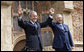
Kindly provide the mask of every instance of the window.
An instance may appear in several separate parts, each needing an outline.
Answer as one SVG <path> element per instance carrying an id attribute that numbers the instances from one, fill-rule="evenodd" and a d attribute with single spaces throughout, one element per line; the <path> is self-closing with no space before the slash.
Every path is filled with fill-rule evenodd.
<path id="1" fill-rule="evenodd" d="M 52 32 L 50 31 L 44 31 L 44 33 L 42 35 L 43 44 L 44 46 L 48 46 L 52 45 Z"/>
<path id="2" fill-rule="evenodd" d="M 48 18 L 49 17 L 48 14 L 42 14 L 42 22 L 45 22 Z"/>
<path id="3" fill-rule="evenodd" d="M 17 15 L 18 15 L 17 10 L 18 5 L 21 5 L 22 9 L 26 9 L 26 8 L 30 10 L 32 10 L 33 9 L 32 5 L 32 1 L 13 1 L 13 8 L 12 9 L 14 14 L 17 14 L 13 16 L 13 28 L 14 30 L 12 31 L 21 32 L 22 30 L 23 29 L 18 26 Z M 24 13 L 24 15 L 23 22 L 25 20 L 29 20 L 28 14 Z M 37 12 L 36 6 L 37 4 L 35 2 L 35 9 L 33 10 L 36 10 Z"/>

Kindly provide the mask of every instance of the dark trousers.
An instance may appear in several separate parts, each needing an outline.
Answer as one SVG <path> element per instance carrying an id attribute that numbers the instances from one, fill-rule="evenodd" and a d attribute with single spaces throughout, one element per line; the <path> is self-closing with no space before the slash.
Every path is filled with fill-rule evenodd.
<path id="1" fill-rule="evenodd" d="M 55 48 L 55 51 L 70 51 L 72 50 L 68 50 L 65 44 L 64 43 L 64 47 L 62 48 Z"/>
<path id="2" fill-rule="evenodd" d="M 55 48 L 55 51 L 68 51 L 65 47 L 63 48 Z"/>

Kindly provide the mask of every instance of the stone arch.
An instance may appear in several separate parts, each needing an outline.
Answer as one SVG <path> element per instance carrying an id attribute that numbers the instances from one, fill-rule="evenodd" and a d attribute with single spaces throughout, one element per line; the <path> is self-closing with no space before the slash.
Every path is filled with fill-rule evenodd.
<path id="1" fill-rule="evenodd" d="M 25 40 L 25 38 L 26 40 L 25 35 L 19 35 L 15 40 L 14 38 L 13 47 L 13 51 L 19 51 L 24 47 L 26 42 Z"/>

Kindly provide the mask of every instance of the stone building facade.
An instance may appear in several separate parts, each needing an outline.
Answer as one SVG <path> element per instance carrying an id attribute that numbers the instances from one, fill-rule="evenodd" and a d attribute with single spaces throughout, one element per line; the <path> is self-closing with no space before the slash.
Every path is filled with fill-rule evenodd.
<path id="1" fill-rule="evenodd" d="M 74 7 L 74 11 L 71 13 L 72 17 L 73 26 L 74 36 L 74 41 L 83 41 L 83 2 L 81 1 L 74 1 L 73 3 Z"/>
<path id="2" fill-rule="evenodd" d="M 14 9 L 18 9 L 16 8 L 18 6 L 18 3 L 20 4 L 20 2 L 17 3 L 17 2 L 12 1 L 10 2 L 10 1 L 1 1 L 1 51 L 20 51 L 23 47 L 25 45 L 25 34 L 24 34 L 24 30 L 21 29 L 20 27 L 16 27 L 17 26 L 17 18 L 15 16 L 18 16 L 18 14 L 17 13 L 14 13 Z M 54 14 L 55 17 L 55 14 L 57 14 L 57 13 L 62 13 L 63 16 L 64 17 L 64 23 L 67 24 L 69 26 L 69 28 L 72 35 L 73 41 L 74 41 L 75 45 L 82 45 L 83 46 L 83 1 L 53 1 L 53 2 L 45 4 L 47 5 L 47 4 L 51 4 L 51 5 L 49 5 L 50 7 L 53 7 L 55 9 L 55 14 Z M 45 51 L 50 51 L 53 50 L 51 44 L 52 44 L 52 40 L 53 40 L 53 33 L 52 33 L 52 30 L 49 27 L 41 29 L 42 39 L 43 40 L 43 44 L 44 44 L 44 49 L 43 49 Z M 39 1 L 36 1 L 36 2 L 38 5 L 35 4 L 34 2 L 35 2 L 34 0 L 33 2 L 30 2 L 32 5 L 29 5 L 29 9 L 31 9 L 32 8 L 32 10 L 36 10 L 39 14 L 38 15 L 39 15 L 39 20 L 40 20 L 40 22 L 42 22 L 45 21 L 46 18 L 44 18 L 42 17 L 44 15 L 44 17 L 46 17 L 47 15 L 46 13 L 48 13 L 47 10 L 49 9 L 47 8 L 48 6 L 46 6 L 46 10 L 45 11 L 42 11 L 42 10 L 45 10 L 43 9 L 41 10 L 41 8 L 40 7 L 41 5 L 39 4 L 40 2 Z M 22 7 L 25 8 L 24 6 L 27 6 L 27 5 L 24 5 L 22 4 Z M 26 2 L 25 4 L 28 4 L 29 3 L 29 0 L 28 3 Z M 43 3 L 46 3 L 47 1 Z M 36 7 L 37 9 L 34 8 Z M 78 44 L 76 43 L 79 42 Z M 21 3 L 23 3 L 22 1 Z M 15 7 L 13 7 L 15 5 Z M 17 12 L 17 10 L 15 12 Z M 45 13 L 46 15 L 44 15 Z M 33 6 L 31 7 L 31 6 Z M 38 10 L 38 9 L 40 9 Z M 20 29 L 18 30 L 18 29 Z M 50 38 L 52 38 L 50 39 Z M 82 42 L 80 43 L 80 42 Z M 34 4 L 33 3 L 34 3 Z M 55 20 L 55 19 L 54 19 Z"/>

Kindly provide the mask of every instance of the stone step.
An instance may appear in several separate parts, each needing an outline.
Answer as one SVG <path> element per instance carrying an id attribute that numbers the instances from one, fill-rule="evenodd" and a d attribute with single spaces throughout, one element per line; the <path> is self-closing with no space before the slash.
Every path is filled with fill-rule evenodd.
<path id="1" fill-rule="evenodd" d="M 75 46 L 76 47 L 83 47 L 83 42 L 77 41 L 74 42 Z"/>

